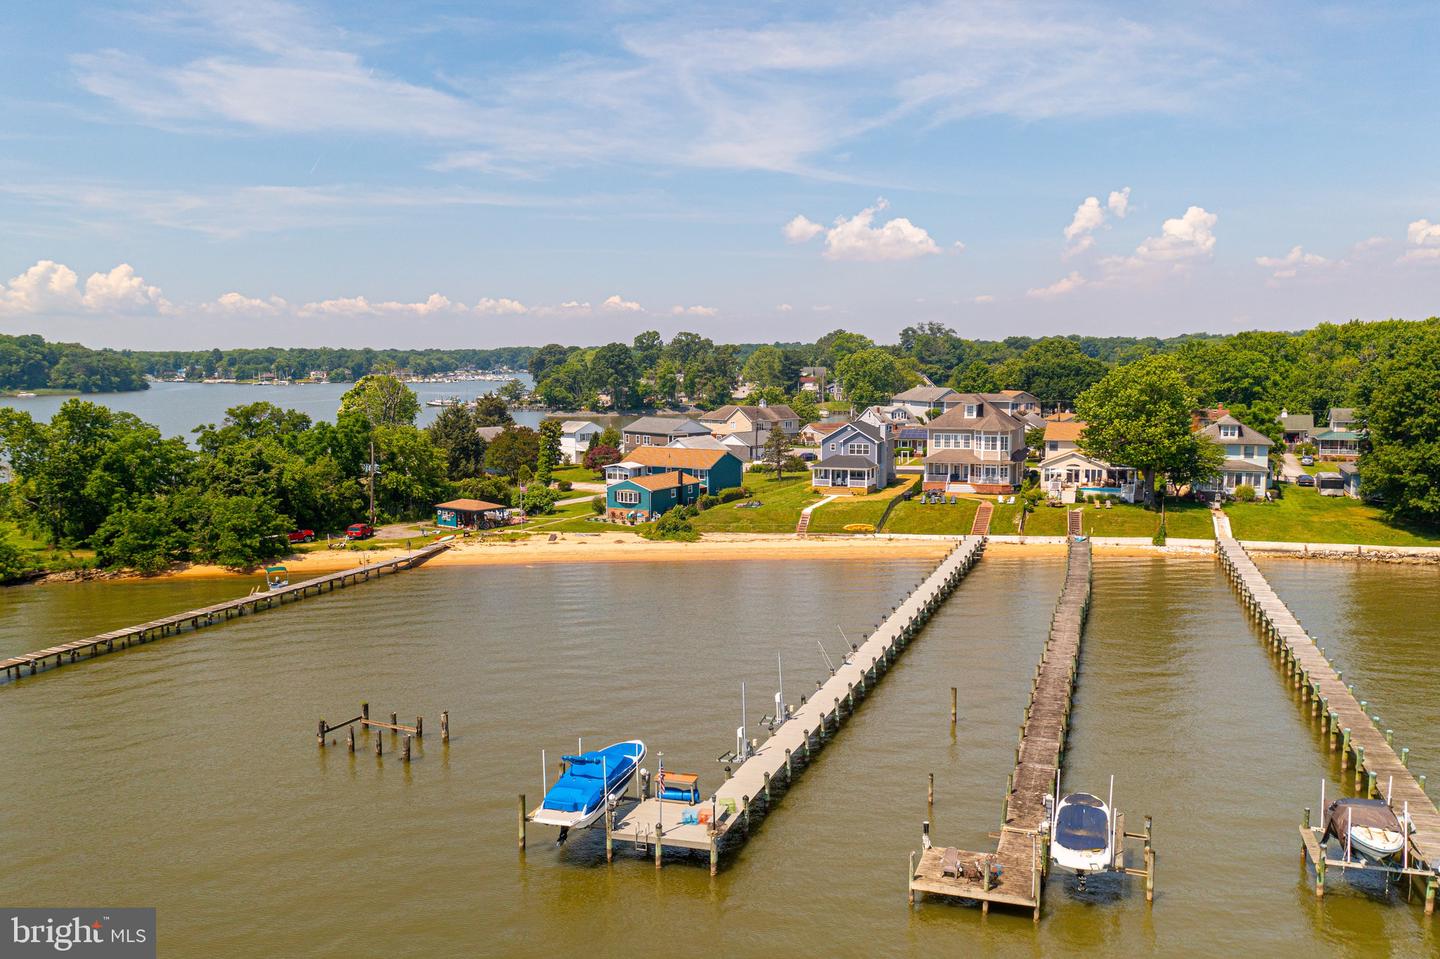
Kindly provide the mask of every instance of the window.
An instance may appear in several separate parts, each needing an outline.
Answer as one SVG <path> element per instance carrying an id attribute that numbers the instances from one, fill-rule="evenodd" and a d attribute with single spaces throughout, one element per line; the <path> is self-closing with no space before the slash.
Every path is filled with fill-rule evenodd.
<path id="1" fill-rule="evenodd" d="M 616 502 L 622 505 L 638 505 L 641 500 L 639 491 L 628 489 L 622 489 L 615 492 L 615 496 Z"/>
<path id="2" fill-rule="evenodd" d="M 1240 434 L 1238 425 L 1232 424 L 1220 424 L 1220 435 L 1224 438 L 1237 438 Z"/>
<path id="3" fill-rule="evenodd" d="M 960 444 L 960 448 L 967 449 L 972 449 L 972 441 L 973 433 L 967 432 L 960 434 L 961 443 Z"/>
<path id="4" fill-rule="evenodd" d="M 1059 445 L 1058 441 L 1047 441 L 1047 447 L 1050 452 L 1054 452 L 1058 451 Z"/>
<path id="5" fill-rule="evenodd" d="M 1000 449 L 1000 437 L 996 434 L 982 434 L 983 444 L 983 450 L 988 451 L 996 451 Z"/>
<path id="6" fill-rule="evenodd" d="M 977 404 L 966 404 L 965 409 L 965 418 L 975 418 L 977 414 L 978 408 Z"/>
<path id="7" fill-rule="evenodd" d="M 1245 445 L 1243 455 L 1246 459 L 1255 457 L 1255 447 L 1252 445 Z"/>
<path id="8" fill-rule="evenodd" d="M 828 447 L 831 452 L 833 452 L 836 450 L 837 446 L 835 442 L 831 442 Z"/>
<path id="9" fill-rule="evenodd" d="M 870 443 L 860 442 L 852 442 L 847 447 L 846 452 L 852 455 L 857 455 L 870 456 L 874 450 Z"/>
<path id="10" fill-rule="evenodd" d="M 642 435 L 642 441 L 643 445 L 652 445 L 652 437 L 649 435 Z"/>

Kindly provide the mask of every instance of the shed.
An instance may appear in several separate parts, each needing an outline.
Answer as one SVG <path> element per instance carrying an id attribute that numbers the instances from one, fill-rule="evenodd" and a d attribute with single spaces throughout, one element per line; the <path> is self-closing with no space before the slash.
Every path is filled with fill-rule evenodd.
<path id="1" fill-rule="evenodd" d="M 436 526 L 453 529 L 480 529 L 487 528 L 504 523 L 510 508 L 500 504 L 474 499 L 462 498 L 435 505 Z"/>

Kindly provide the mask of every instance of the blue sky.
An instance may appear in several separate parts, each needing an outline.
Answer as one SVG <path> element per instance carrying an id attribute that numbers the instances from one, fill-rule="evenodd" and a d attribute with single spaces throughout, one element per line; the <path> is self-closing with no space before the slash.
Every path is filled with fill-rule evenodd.
<path id="1" fill-rule="evenodd" d="M 0 27 L 0 330 L 137 348 L 261 345 L 473 346 L 628 339 L 642 329 L 695 330 L 722 340 L 801 340 L 841 326 L 890 341 L 904 324 L 936 320 L 977 338 L 1064 332 L 1140 335 L 1304 326 L 1348 319 L 1440 313 L 1440 63 L 1433 50 L 1440 14 L 1435 5 L 1212 4 L 1158 10 L 1151 4 L 944 3 L 830 4 L 303 4 L 222 2 L 22 5 Z"/>

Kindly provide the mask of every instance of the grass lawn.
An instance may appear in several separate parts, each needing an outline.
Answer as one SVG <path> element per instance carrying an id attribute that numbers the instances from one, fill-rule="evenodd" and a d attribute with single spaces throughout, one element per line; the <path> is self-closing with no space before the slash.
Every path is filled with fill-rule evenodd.
<path id="1" fill-rule="evenodd" d="M 1440 546 L 1440 531 L 1407 528 L 1389 523 L 1378 508 L 1344 496 L 1326 497 L 1313 490 L 1295 487 L 1286 486 L 1283 498 L 1271 503 L 1231 503 L 1224 508 L 1231 520 L 1232 530 L 1237 538 L 1244 540 L 1356 544 L 1387 546 Z"/>
<path id="2" fill-rule="evenodd" d="M 552 470 L 553 479 L 557 481 L 567 480 L 573 483 L 580 482 L 595 483 L 604 481 L 603 473 L 598 473 L 579 465 L 569 465 Z"/>
<path id="3" fill-rule="evenodd" d="M 95 561 L 94 551 L 90 549 L 51 549 L 45 542 L 30 535 L 13 522 L 0 519 L 0 539 L 6 539 L 20 549 L 29 568 L 51 571 L 86 568 L 93 566 Z"/>
<path id="4" fill-rule="evenodd" d="M 1082 529 L 1086 535 L 1101 537 L 1153 537 L 1159 522 L 1159 514 L 1137 505 L 1116 503 L 1109 510 L 1086 505 L 1082 514 Z M 1194 539 L 1213 539 L 1213 526 L 1208 508 L 1196 503 L 1167 502 L 1166 514 L 1168 537 Z M 1041 504 L 1026 520 L 1025 534 L 1037 536 L 1065 536 L 1067 531 L 1067 515 L 1071 507 L 1056 508 Z M 1020 508 L 1018 504 L 997 506 L 991 521 L 991 532 L 996 535 L 1017 533 L 1015 522 Z"/>
<path id="5" fill-rule="evenodd" d="M 821 496 L 811 488 L 809 473 L 788 474 L 778 482 L 772 474 L 749 472 L 745 475 L 744 485 L 753 493 L 752 498 L 764 504 L 758 508 L 737 509 L 737 504 L 746 500 L 720 504 L 702 513 L 691 522 L 698 532 L 744 532 L 793 533 L 802 508 L 818 500 Z"/>
<path id="6" fill-rule="evenodd" d="M 873 527 L 877 524 L 890 501 L 904 493 L 919 481 L 919 476 L 902 479 L 881 491 L 863 496 L 845 496 L 819 507 L 812 512 L 809 531 L 820 533 L 846 533 L 845 526 L 856 524 L 867 524 Z"/>
<path id="7" fill-rule="evenodd" d="M 923 504 L 916 498 L 897 504 L 886 523 L 883 532 L 907 534 L 964 535 L 969 534 L 980 500 L 964 498 L 953 504 Z M 828 507 L 815 511 L 817 515 Z"/>

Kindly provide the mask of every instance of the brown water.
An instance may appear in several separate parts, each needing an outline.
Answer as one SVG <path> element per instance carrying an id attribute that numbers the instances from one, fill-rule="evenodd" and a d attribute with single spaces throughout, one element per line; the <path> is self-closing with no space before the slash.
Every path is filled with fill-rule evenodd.
<path id="1" fill-rule="evenodd" d="M 537 828 L 523 860 L 515 854 L 515 794 L 539 794 L 540 753 L 640 736 L 675 769 L 698 770 L 711 788 L 739 717 L 739 681 L 748 681 L 752 724 L 767 710 L 779 653 L 791 700 L 825 672 L 815 640 L 838 652 L 838 625 L 855 639 L 925 573 L 917 561 L 428 568 L 177 640 L 168 640 L 0 688 L 9 757 L 0 789 L 0 903 L 158 905 L 162 956 L 634 956 L 666 941 L 679 954 L 748 956 L 1000 954 L 1433 955 L 1437 941 L 1421 915 L 1378 885 L 1336 881 L 1320 905 L 1301 876 L 1296 823 L 1332 766 L 1210 559 L 1098 559 L 1065 785 L 1100 792 L 1116 774 L 1116 803 L 1131 819 L 1154 815 L 1159 862 L 1157 902 L 1148 908 L 1138 885 L 1105 876 L 1080 893 L 1069 879 L 1050 881 L 1044 922 L 931 901 L 906 909 L 905 870 L 925 813 L 925 773 L 936 773 L 935 838 L 944 843 L 982 849 L 997 820 L 1028 683 L 1061 578 L 1058 559 L 991 556 L 982 561 L 840 734 L 714 880 L 702 863 L 675 861 L 660 872 L 628 850 L 607 868 L 600 836 L 585 833 L 559 849 Z M 1434 753 L 1436 669 L 1426 633 L 1435 578 L 1389 568 L 1314 563 L 1265 568 L 1316 635 L 1345 632 L 1341 660 L 1424 770 Z M 0 656 L 234 594 L 234 580 L 43 587 L 0 594 Z M 378 713 L 453 715 L 450 747 L 434 737 L 408 769 L 394 757 L 315 748 L 315 719 L 349 719 L 362 698 Z M 948 686 L 961 688 L 961 723 L 950 738 Z"/>

